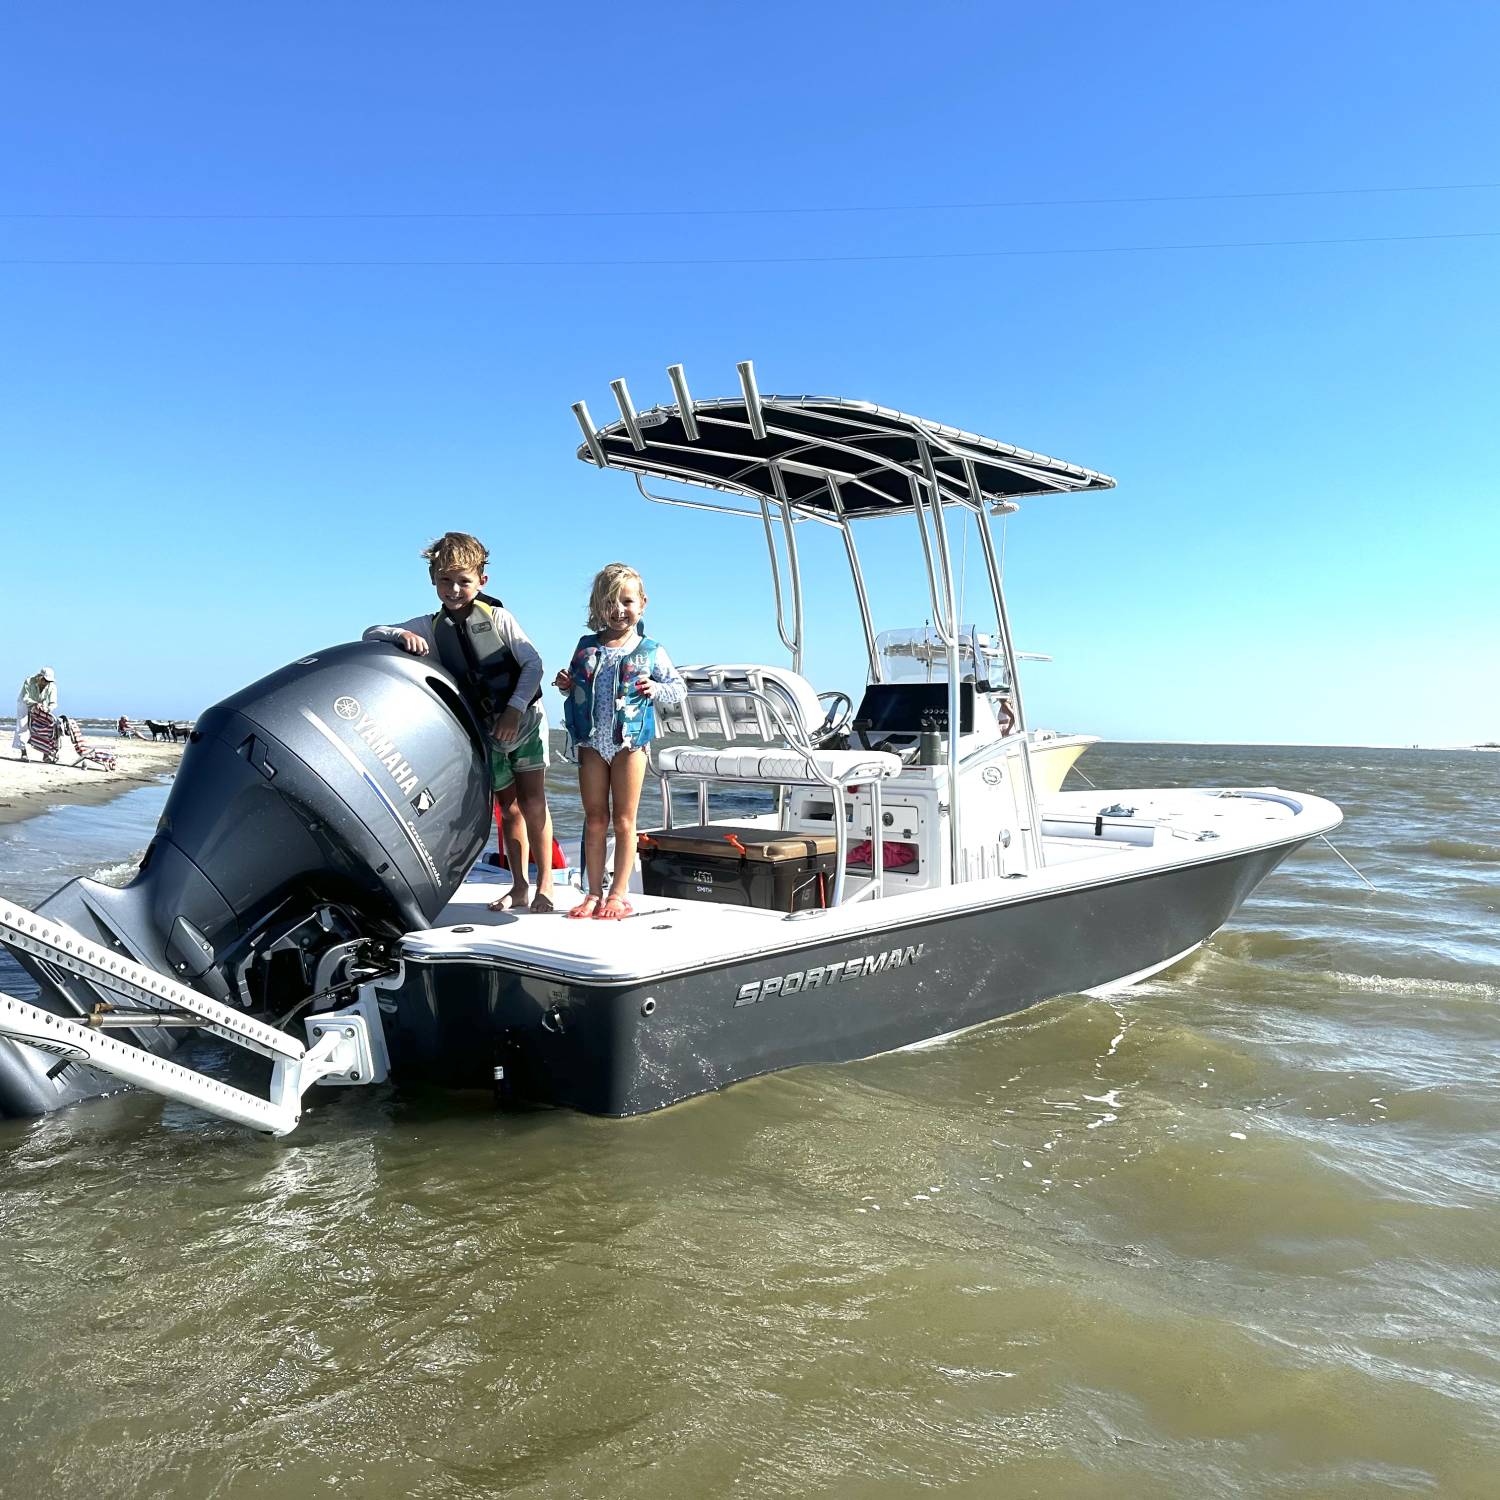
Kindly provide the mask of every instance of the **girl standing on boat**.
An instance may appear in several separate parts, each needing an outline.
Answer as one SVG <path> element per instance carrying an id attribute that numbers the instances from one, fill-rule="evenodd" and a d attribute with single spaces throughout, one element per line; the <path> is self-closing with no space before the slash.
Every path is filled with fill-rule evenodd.
<path id="1" fill-rule="evenodd" d="M 587 891 L 584 900 L 568 913 L 569 918 L 619 919 L 633 914 L 626 896 L 636 851 L 636 817 L 647 761 L 647 748 L 656 731 L 654 704 L 670 707 L 682 700 L 686 686 L 661 645 L 638 630 L 648 598 L 639 573 L 623 563 L 611 563 L 596 575 L 591 590 L 588 621 L 593 633 L 581 636 L 567 671 L 560 672 L 554 682 L 565 696 L 565 724 L 576 751 L 585 822 L 584 842 Z M 607 837 L 612 823 L 615 839 L 614 867 L 608 898 L 603 895 L 603 878 Z"/>

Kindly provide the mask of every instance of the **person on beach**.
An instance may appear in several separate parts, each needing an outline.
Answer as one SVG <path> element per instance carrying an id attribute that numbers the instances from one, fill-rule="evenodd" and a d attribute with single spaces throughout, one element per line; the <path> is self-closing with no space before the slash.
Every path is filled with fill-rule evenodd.
<path id="1" fill-rule="evenodd" d="M 399 626 L 372 626 L 363 633 L 363 639 L 388 641 L 417 656 L 435 654 L 454 679 L 489 737 L 489 770 L 513 886 L 490 909 L 544 913 L 553 911 L 552 824 L 546 801 L 547 725 L 541 700 L 542 660 L 534 645 L 501 601 L 480 592 L 487 582 L 487 549 L 468 533 L 447 532 L 421 552 L 442 607 L 435 614 L 418 616 Z M 538 878 L 536 894 L 529 892 L 528 847 L 536 853 Z"/>
<path id="2" fill-rule="evenodd" d="M 622 919 L 634 912 L 626 896 L 636 852 L 636 816 L 647 763 L 647 748 L 656 732 L 654 703 L 669 708 L 682 700 L 686 686 L 662 646 L 639 631 L 647 597 L 639 572 L 618 561 L 603 568 L 593 580 L 587 616 L 592 633 L 581 636 L 567 670 L 559 673 L 553 683 L 565 696 L 565 723 L 576 752 L 585 823 L 586 895 L 567 915 L 571 918 Z M 615 839 L 614 868 L 608 896 L 604 896 L 603 881 L 607 836 L 612 823 Z"/>
<path id="3" fill-rule="evenodd" d="M 50 715 L 55 715 L 57 706 L 57 692 L 54 670 L 50 667 L 44 666 L 31 676 L 24 680 L 18 694 L 12 748 L 19 750 L 21 760 L 29 760 L 30 716 L 32 707 L 39 706 Z"/>

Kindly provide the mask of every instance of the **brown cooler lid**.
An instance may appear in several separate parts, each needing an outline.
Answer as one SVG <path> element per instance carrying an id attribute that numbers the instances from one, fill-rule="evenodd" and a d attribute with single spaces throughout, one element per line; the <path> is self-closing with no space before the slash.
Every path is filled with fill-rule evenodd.
<path id="1" fill-rule="evenodd" d="M 808 834 L 769 828 L 728 825 L 692 825 L 651 831 L 641 834 L 641 842 L 646 849 L 654 846 L 666 852 L 776 862 L 791 859 L 803 859 L 836 853 L 836 838 L 831 834 Z"/>

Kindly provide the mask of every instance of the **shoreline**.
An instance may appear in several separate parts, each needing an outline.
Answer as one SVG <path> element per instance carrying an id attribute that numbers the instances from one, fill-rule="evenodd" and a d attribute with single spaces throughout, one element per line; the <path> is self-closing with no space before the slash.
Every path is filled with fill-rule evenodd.
<path id="1" fill-rule="evenodd" d="M 174 775 L 185 747 L 183 743 L 110 739 L 92 734 L 88 744 L 116 756 L 117 764 L 114 772 L 85 768 L 70 763 L 46 765 L 34 755 L 25 762 L 10 745 L 8 735 L 0 752 L 0 826 L 23 821 L 61 805 L 96 805 L 108 802 L 128 791 L 159 783 L 162 777 Z M 65 754 L 71 763 L 71 746 Z"/>
<path id="2" fill-rule="evenodd" d="M 34 756 L 25 762 L 10 745 L 7 731 L 0 747 L 0 826 L 23 821 L 61 805 L 101 805 L 131 790 L 159 783 L 162 778 L 174 776 L 186 744 L 182 742 L 123 740 L 94 731 L 87 744 L 116 756 L 117 766 L 114 772 L 85 768 L 71 763 L 71 748 L 66 752 L 70 763 L 47 765 Z M 1104 742 L 1124 746 L 1156 745 L 1165 748 L 1237 748 L 1426 750 L 1457 753 L 1500 752 L 1500 746 L 1487 744 L 1459 746 L 1334 746 L 1267 742 L 1249 747 L 1213 741 L 1137 741 L 1124 739 Z"/>

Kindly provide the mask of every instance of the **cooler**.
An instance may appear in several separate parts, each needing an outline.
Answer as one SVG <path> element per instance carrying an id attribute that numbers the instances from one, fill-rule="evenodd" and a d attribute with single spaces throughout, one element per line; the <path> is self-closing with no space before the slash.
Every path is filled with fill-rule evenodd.
<path id="1" fill-rule="evenodd" d="M 826 907 L 832 898 L 836 869 L 836 839 L 830 835 L 793 833 L 775 829 L 725 825 L 698 825 L 640 834 L 639 845 L 643 890 L 650 896 L 717 902 L 787 912 Z"/>

